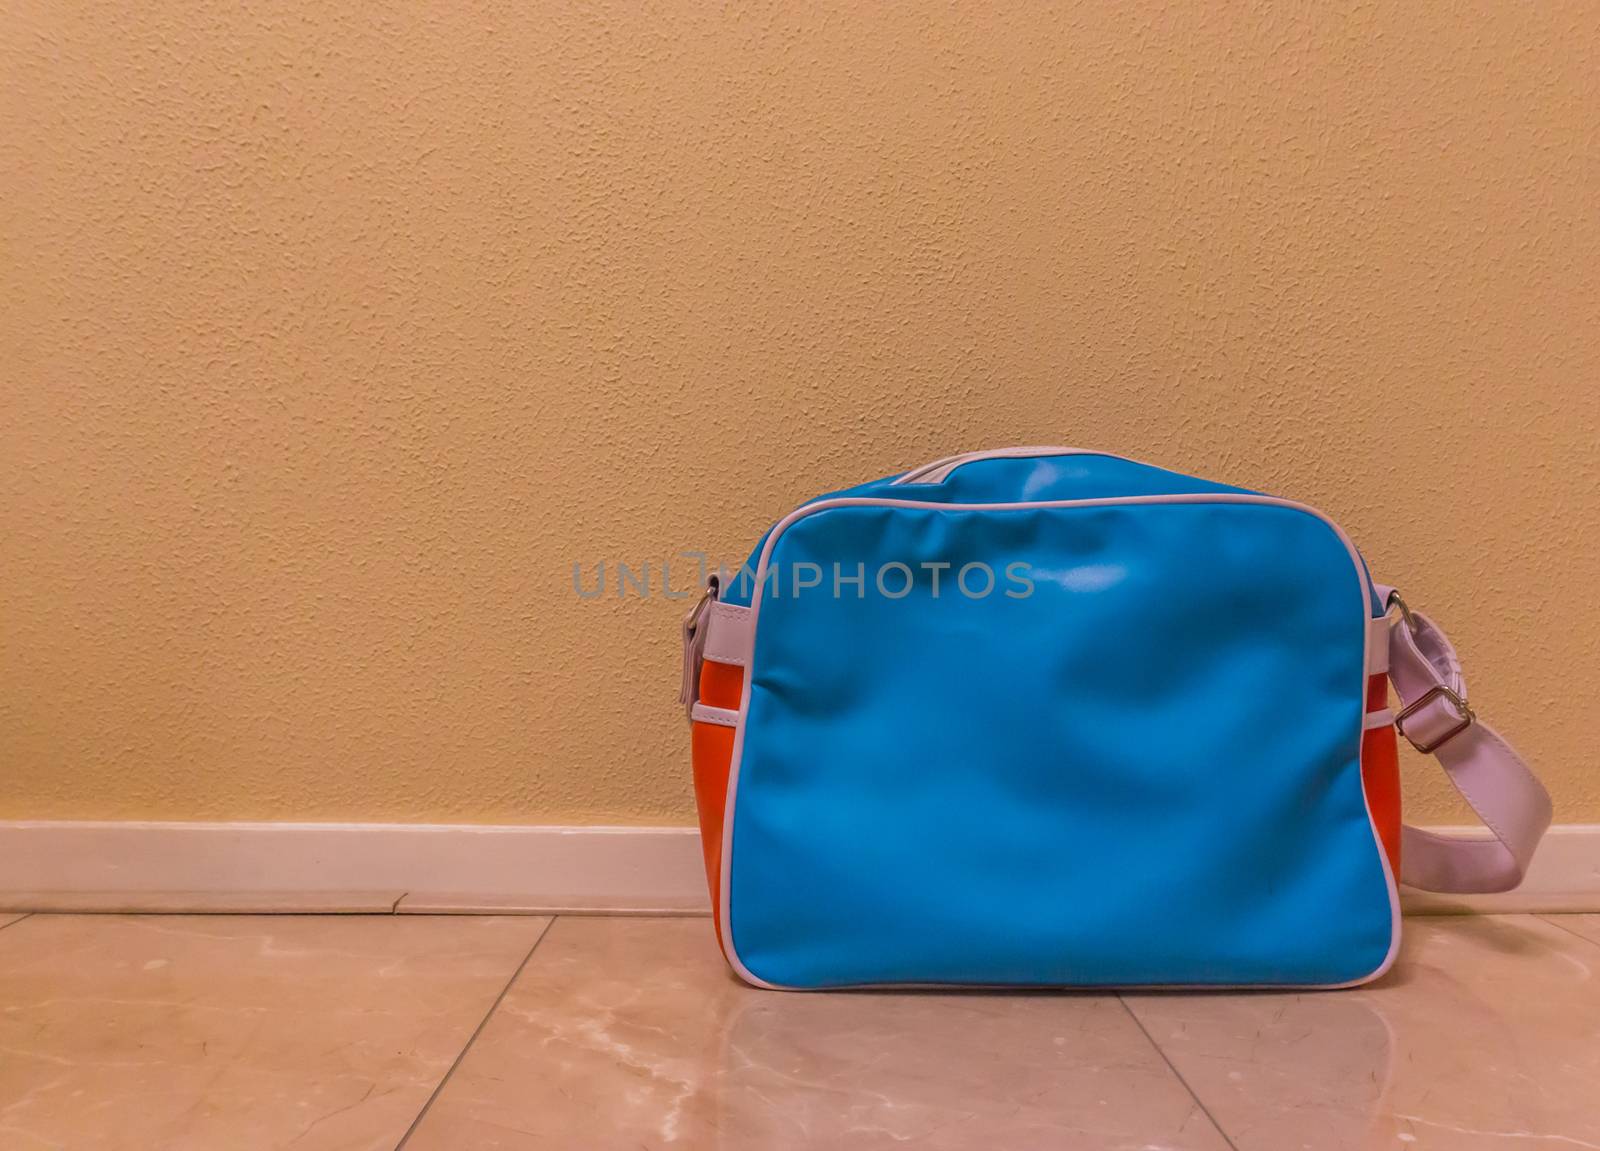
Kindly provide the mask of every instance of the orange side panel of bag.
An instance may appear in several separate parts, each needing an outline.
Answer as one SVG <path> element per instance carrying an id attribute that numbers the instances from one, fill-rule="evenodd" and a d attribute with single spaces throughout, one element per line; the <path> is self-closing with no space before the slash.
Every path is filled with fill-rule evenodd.
<path id="1" fill-rule="evenodd" d="M 696 721 L 692 726 L 692 765 L 704 860 L 713 913 L 720 940 L 720 873 L 724 815 L 735 733 L 734 728 Z M 706 660 L 701 664 L 700 702 L 713 707 L 737 710 L 741 703 L 743 672 L 742 667 Z"/>
<path id="2" fill-rule="evenodd" d="M 1364 732 L 1361 750 L 1362 779 L 1368 806 L 1396 879 L 1400 873 L 1401 802 L 1397 739 L 1395 728 L 1391 725 L 1368 729 Z M 1366 709 L 1370 712 L 1381 711 L 1388 705 L 1388 681 L 1386 675 L 1370 676 Z"/>

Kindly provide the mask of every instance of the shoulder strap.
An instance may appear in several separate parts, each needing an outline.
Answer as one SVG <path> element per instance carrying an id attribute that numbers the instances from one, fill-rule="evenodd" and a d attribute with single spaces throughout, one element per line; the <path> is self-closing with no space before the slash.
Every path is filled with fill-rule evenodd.
<path id="1" fill-rule="evenodd" d="M 1442 630 L 1426 615 L 1409 609 L 1393 588 L 1377 587 L 1388 606 L 1400 608 L 1390 622 L 1389 677 L 1401 702 L 1395 726 L 1419 751 L 1436 757 L 1461 795 L 1493 834 L 1493 840 L 1446 836 L 1407 826 L 1402 831 L 1400 880 L 1409 886 L 1434 892 L 1477 893 L 1506 891 L 1518 886 L 1553 815 L 1549 794 L 1510 745 L 1491 728 L 1479 721 L 1467 702 L 1467 687 L 1457 654 Z"/>

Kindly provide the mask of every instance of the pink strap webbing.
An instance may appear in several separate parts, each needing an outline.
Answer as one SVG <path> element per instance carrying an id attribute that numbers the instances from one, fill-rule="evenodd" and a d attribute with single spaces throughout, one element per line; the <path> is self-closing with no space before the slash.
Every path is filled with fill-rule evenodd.
<path id="1" fill-rule="evenodd" d="M 1467 685 L 1455 650 L 1441 629 L 1424 614 L 1404 608 L 1389 623 L 1389 677 L 1400 700 L 1398 727 L 1414 746 L 1435 756 L 1459 792 L 1493 835 L 1493 839 L 1448 836 L 1407 826 L 1402 829 L 1400 881 L 1413 888 L 1442 893 L 1485 893 L 1511 890 L 1522 881 L 1538 844 L 1552 819 L 1550 796 L 1512 747 L 1491 728 L 1479 721 L 1467 705 Z M 1392 603 L 1393 589 L 1379 586 L 1379 596 Z"/>

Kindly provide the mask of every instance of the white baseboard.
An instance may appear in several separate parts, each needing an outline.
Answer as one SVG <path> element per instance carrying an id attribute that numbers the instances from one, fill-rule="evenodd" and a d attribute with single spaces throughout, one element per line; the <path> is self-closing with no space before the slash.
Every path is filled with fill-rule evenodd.
<path id="1" fill-rule="evenodd" d="M 660 828 L 316 823 L 59 822 L 0 822 L 0 906 L 15 910 L 466 911 L 704 914 L 709 908 L 698 831 L 692 828 Z"/>
<path id="2" fill-rule="evenodd" d="M 705 914 L 708 908 L 698 832 L 691 828 L 660 828 L 298 823 L 62 822 L 0 822 L 0 910 L 329 912 L 334 911 Z M 1408 912 L 1600 912 L 1600 825 L 1562 825 L 1551 829 L 1522 888 L 1499 896 L 1442 897 L 1406 891 L 1403 902 Z"/>

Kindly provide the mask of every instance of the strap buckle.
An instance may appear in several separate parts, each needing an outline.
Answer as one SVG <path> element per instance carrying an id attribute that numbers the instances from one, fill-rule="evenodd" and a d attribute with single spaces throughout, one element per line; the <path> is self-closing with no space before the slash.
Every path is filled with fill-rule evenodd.
<path id="1" fill-rule="evenodd" d="M 1475 723 L 1475 714 L 1465 698 L 1445 684 L 1436 684 L 1398 712 L 1394 720 L 1396 730 L 1408 740 L 1417 751 L 1423 754 L 1432 754 Z M 1438 698 L 1445 698 L 1462 717 L 1457 724 L 1437 738 L 1424 745 L 1405 730 L 1405 720 Z"/>

